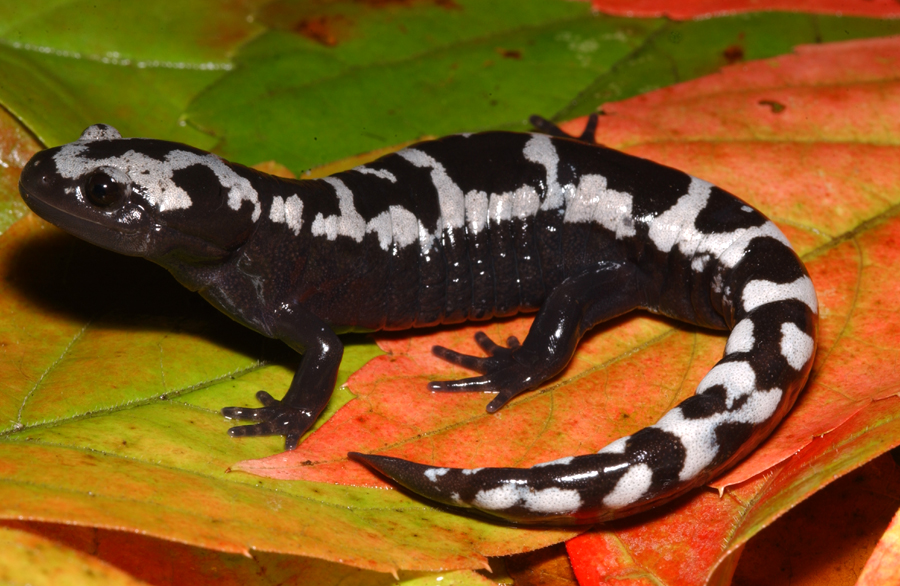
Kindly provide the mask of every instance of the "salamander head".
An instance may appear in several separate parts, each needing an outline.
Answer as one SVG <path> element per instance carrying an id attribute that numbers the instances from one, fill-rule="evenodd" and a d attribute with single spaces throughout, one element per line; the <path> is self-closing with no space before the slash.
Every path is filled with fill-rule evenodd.
<path id="1" fill-rule="evenodd" d="M 19 187 L 23 200 L 35 213 L 80 238 L 122 254 L 158 258 L 174 254 L 184 259 L 201 261 L 222 258 L 238 247 L 249 237 L 260 214 L 259 198 L 245 171 L 241 171 L 214 155 L 182 144 L 150 139 L 124 139 L 112 126 L 97 124 L 86 129 L 77 142 L 38 152 L 22 170 Z"/>

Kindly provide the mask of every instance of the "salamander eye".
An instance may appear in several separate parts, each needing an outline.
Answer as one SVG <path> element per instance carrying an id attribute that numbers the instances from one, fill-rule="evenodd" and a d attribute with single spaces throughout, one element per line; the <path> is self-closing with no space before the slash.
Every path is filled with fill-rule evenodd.
<path id="1" fill-rule="evenodd" d="M 108 207 L 122 200 L 125 196 L 128 189 L 128 184 L 114 177 L 105 170 L 98 170 L 91 174 L 87 179 L 84 190 L 86 196 L 90 202 L 99 207 Z"/>

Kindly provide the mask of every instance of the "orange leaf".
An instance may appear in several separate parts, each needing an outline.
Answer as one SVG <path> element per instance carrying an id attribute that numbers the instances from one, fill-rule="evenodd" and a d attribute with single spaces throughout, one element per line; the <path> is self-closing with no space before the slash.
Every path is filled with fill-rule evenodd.
<path id="1" fill-rule="evenodd" d="M 238 586 L 262 584 L 287 584 L 375 586 L 418 586 L 424 584 L 435 584 L 455 586 L 490 586 L 496 583 L 473 571 L 464 570 L 429 573 L 397 571 L 398 581 L 391 575 L 315 558 L 258 551 L 244 555 L 213 550 L 135 533 L 51 523 L 4 521 L 0 523 L 0 543 L 13 530 L 24 537 L 19 542 L 33 542 L 65 552 L 89 572 L 82 573 L 95 579 L 79 582 L 52 567 L 53 558 L 38 550 L 42 557 L 23 555 L 21 545 L 18 549 L 5 547 L 0 554 L 0 583 L 16 569 L 17 584 L 31 583 L 37 586 L 88 586 L 96 583 L 105 586 L 185 586 Z M 50 574 L 56 580 L 39 581 L 40 577 Z M 124 580 L 113 580 L 122 575 Z"/>
<path id="2" fill-rule="evenodd" d="M 530 324 L 530 318 L 438 330 L 402 338 L 388 335 L 379 336 L 379 345 L 390 354 L 373 359 L 347 382 L 357 397 L 293 452 L 238 464 L 239 469 L 276 478 L 336 481 L 353 485 L 388 486 L 367 467 L 346 460 L 347 450 L 374 451 L 415 460 L 462 467 L 512 465 L 527 466 L 569 453 L 595 451 L 633 426 L 650 425 L 679 398 L 690 395 L 704 373 L 701 368 L 690 370 L 693 386 L 685 387 L 682 356 L 705 352 L 713 363 L 723 347 L 720 339 L 697 341 L 689 332 L 675 331 L 658 319 L 634 316 L 616 327 L 616 336 L 593 335 L 581 343 L 578 354 L 558 378 L 538 392 L 528 394 L 494 415 L 485 412 L 486 398 L 480 394 L 429 393 L 425 387 L 430 380 L 458 378 L 466 374 L 431 355 L 431 347 L 437 344 L 476 354 L 473 333 L 483 329 L 496 340 L 513 335 L 523 338 Z M 633 376 L 634 368 L 649 369 L 664 375 L 647 383 Z M 643 394 L 664 399 L 638 409 L 635 397 Z M 640 346 L 657 345 L 653 352 L 641 352 L 627 360 L 620 360 Z"/>
<path id="3" fill-rule="evenodd" d="M 31 586 L 50 586 L 62 584 L 68 586 L 149 586 L 146 582 L 139 581 L 96 558 L 40 536 L 12 528 L 0 527 L 0 580 L 4 584 L 27 584 Z"/>

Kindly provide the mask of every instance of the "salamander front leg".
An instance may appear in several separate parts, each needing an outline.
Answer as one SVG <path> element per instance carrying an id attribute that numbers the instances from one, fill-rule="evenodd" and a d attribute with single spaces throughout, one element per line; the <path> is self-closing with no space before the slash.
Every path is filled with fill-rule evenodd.
<path id="1" fill-rule="evenodd" d="M 567 279 L 551 293 L 538 313 L 523 344 L 513 337 L 507 340 L 508 348 L 498 345 L 482 332 L 475 335 L 476 342 L 488 356 L 482 357 L 467 355 L 439 346 L 432 348 L 435 355 L 456 365 L 476 371 L 483 376 L 451 381 L 436 381 L 428 384 L 429 390 L 449 392 L 498 392 L 497 396 L 487 405 L 487 411 L 493 413 L 522 392 L 533 389 L 562 371 L 571 359 L 582 336 L 593 326 L 643 305 L 643 299 L 640 273 L 632 264 L 604 262 L 578 275 Z"/>
<path id="2" fill-rule="evenodd" d="M 258 391 L 256 397 L 264 407 L 255 408 L 229 407 L 222 409 L 222 414 L 229 419 L 258 422 L 254 425 L 238 426 L 230 428 L 229 433 L 232 437 L 279 435 L 285 436 L 285 450 L 293 450 L 298 444 L 300 439 L 315 422 L 328 403 L 333 391 L 343 351 L 342 343 L 329 326 L 311 314 L 298 307 L 281 307 L 275 321 L 279 326 L 276 336 L 304 355 L 301 363 L 284 398 L 279 401 L 265 391 Z"/>

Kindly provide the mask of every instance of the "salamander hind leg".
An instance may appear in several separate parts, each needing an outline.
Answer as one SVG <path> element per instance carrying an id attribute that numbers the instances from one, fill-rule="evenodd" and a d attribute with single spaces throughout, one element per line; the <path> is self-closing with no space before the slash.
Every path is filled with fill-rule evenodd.
<path id="1" fill-rule="evenodd" d="M 428 389 L 435 391 L 459 391 L 497 392 L 498 396 L 487 406 L 487 412 L 495 412 L 511 399 L 525 391 L 535 387 L 556 373 L 543 373 L 533 368 L 537 357 L 525 355 L 517 338 L 513 336 L 507 339 L 507 347 L 499 346 L 483 332 L 479 332 L 475 334 L 475 342 L 489 356 L 483 357 L 462 354 L 442 346 L 434 346 L 432 350 L 436 356 L 456 365 L 482 374 L 483 376 L 450 381 L 436 381 L 428 384 Z"/>
<path id="2" fill-rule="evenodd" d="M 475 335 L 475 341 L 482 350 L 489 355 L 485 358 L 462 354 L 442 346 L 434 346 L 432 350 L 436 356 L 454 364 L 482 374 L 486 374 L 512 364 L 512 356 L 514 351 L 521 346 L 516 336 L 510 336 L 507 340 L 507 347 L 500 346 L 483 332 L 479 331 Z M 439 382 L 441 383 L 432 383 L 428 386 L 433 390 L 450 390 L 449 383 Z M 489 390 L 487 389 L 471 389 L 475 390 Z"/>
<path id="3" fill-rule="evenodd" d="M 641 290 L 638 270 L 630 264 L 613 262 L 602 262 L 594 267 L 566 280 L 553 290 L 538 313 L 524 341 L 520 344 L 515 337 L 508 338 L 506 347 L 500 346 L 481 331 L 475 337 L 476 342 L 488 357 L 465 355 L 438 345 L 432 349 L 435 355 L 456 365 L 478 372 L 481 376 L 451 381 L 436 381 L 429 384 L 429 390 L 448 392 L 496 392 L 497 396 L 487 406 L 487 412 L 494 413 L 519 394 L 537 387 L 562 371 L 571 359 L 583 334 L 595 325 L 641 306 Z"/>
<path id="4" fill-rule="evenodd" d="M 577 136 L 571 135 L 562 130 L 558 125 L 538 115 L 532 115 L 529 119 L 529 123 L 539 132 L 553 136 L 565 138 L 573 138 L 585 143 L 599 145 L 595 137 L 599 116 L 597 112 L 589 114 L 586 126 L 581 135 Z"/>

